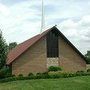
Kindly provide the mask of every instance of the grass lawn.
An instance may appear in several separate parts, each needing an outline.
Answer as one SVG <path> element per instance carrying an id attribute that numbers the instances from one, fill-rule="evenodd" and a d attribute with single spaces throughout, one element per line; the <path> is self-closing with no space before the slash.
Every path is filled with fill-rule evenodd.
<path id="1" fill-rule="evenodd" d="M 83 76 L 81 77 L 77 77 L 67 78 L 53 79 L 48 79 L 34 80 L 30 80 L 16 81 L 4 83 L 0 83 L 0 90 L 90 90 L 90 76 Z"/>

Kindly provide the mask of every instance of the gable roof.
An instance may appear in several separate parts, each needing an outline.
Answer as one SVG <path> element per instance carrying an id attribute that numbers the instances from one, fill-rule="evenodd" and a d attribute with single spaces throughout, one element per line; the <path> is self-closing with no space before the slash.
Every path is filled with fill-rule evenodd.
<path id="1" fill-rule="evenodd" d="M 27 48 L 29 48 L 39 40 L 52 30 L 54 29 L 57 30 L 60 35 L 72 48 L 85 60 L 85 57 L 81 54 L 83 53 L 79 52 L 79 50 L 66 38 L 55 26 L 47 30 L 42 33 L 35 36 L 30 39 L 29 39 L 22 43 L 18 45 L 12 50 L 8 53 L 7 60 L 6 64 L 8 65 L 12 63 L 12 62 L 16 60 L 16 58 L 17 58 L 21 55 L 27 50 L 29 49 Z"/>

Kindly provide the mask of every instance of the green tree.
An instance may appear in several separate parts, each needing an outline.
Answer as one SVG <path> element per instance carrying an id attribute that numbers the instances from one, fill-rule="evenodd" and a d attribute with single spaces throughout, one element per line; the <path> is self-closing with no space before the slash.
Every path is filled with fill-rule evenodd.
<path id="1" fill-rule="evenodd" d="M 9 50 L 11 50 L 17 46 L 17 43 L 15 42 L 11 42 L 13 43 L 9 43 Z"/>
<path id="2" fill-rule="evenodd" d="M 7 54 L 7 45 L 4 39 L 3 38 L 1 30 L 0 33 L 0 69 L 5 66 L 6 62 Z"/>
<path id="3" fill-rule="evenodd" d="M 90 64 L 90 51 L 87 51 L 87 54 L 85 54 L 86 59 L 86 63 L 89 64 Z"/>

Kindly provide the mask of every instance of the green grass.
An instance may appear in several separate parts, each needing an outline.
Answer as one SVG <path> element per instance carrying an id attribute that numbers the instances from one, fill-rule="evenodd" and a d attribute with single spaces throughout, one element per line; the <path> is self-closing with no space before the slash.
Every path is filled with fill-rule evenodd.
<path id="1" fill-rule="evenodd" d="M 84 76 L 80 77 L 76 77 L 68 78 L 52 79 L 46 79 L 34 80 L 30 80 L 16 81 L 8 82 L 4 83 L 0 83 L 0 90 L 90 90 L 90 76 Z"/>

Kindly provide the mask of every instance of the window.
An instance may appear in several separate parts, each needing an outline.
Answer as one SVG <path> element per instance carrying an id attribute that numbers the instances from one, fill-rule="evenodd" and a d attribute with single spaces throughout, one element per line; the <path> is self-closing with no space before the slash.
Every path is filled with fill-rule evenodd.
<path id="1" fill-rule="evenodd" d="M 47 34 L 47 57 L 58 57 L 58 50 L 59 52 L 58 47 L 58 36 L 55 32 L 51 31 L 51 32 Z"/>

